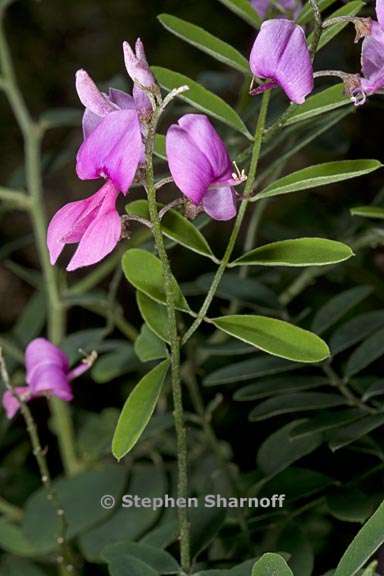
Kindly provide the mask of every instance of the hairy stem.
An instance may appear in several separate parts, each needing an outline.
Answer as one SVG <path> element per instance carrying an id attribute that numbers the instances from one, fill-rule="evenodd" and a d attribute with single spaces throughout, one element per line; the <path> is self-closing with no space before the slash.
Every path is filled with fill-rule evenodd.
<path id="1" fill-rule="evenodd" d="M 156 199 L 156 188 L 154 180 L 153 154 L 155 134 L 158 117 L 156 111 L 149 127 L 146 143 L 146 187 L 150 217 L 152 224 L 152 231 L 157 251 L 161 261 L 165 288 L 168 319 L 168 327 L 171 350 L 171 374 L 174 408 L 174 416 L 177 440 L 178 468 L 178 483 L 177 490 L 179 498 L 188 498 L 188 471 L 187 448 L 187 437 L 184 418 L 180 368 L 180 344 L 177 327 L 177 321 L 175 303 L 175 296 L 173 278 L 162 232 Z M 178 511 L 179 519 L 181 567 L 187 574 L 190 570 L 190 556 L 189 523 L 187 509 L 181 507 Z"/>
<path id="2" fill-rule="evenodd" d="M 266 120 L 270 95 L 270 91 L 266 91 L 263 96 L 255 133 L 255 138 L 253 146 L 251 161 L 243 197 L 225 253 L 201 308 L 196 319 L 184 335 L 182 342 L 183 346 L 196 331 L 205 317 L 229 262 L 237 240 L 250 198 L 252 194 L 259 160 L 264 129 Z"/>
<path id="3" fill-rule="evenodd" d="M 320 39 L 322 31 L 322 19 L 320 10 L 318 6 L 317 0 L 309 0 L 313 12 L 314 18 L 314 28 L 312 34 L 312 40 L 310 49 L 312 60 L 314 59 L 318 46 Z"/>
<path id="4" fill-rule="evenodd" d="M 0 60 L 3 85 L 6 94 L 23 136 L 24 142 L 26 176 L 30 209 L 35 235 L 36 246 L 41 264 L 48 301 L 48 337 L 54 344 L 59 344 L 63 336 L 65 319 L 64 309 L 61 302 L 55 272 L 50 263 L 46 242 L 46 222 L 41 177 L 41 132 L 38 124 L 34 122 L 28 110 L 18 85 L 5 36 L 3 12 L 0 12 Z M 68 474 L 76 473 L 78 466 L 75 451 L 75 441 L 72 423 L 68 406 L 59 399 L 50 399 L 50 406 L 53 414 L 64 468 Z"/>

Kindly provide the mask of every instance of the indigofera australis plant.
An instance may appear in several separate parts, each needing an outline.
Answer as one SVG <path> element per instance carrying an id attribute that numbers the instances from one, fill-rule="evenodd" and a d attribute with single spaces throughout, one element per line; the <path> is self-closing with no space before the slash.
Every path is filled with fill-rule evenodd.
<path id="1" fill-rule="evenodd" d="M 48 498 L 62 524 L 53 531 L 54 541 L 19 555 L 36 558 L 48 566 L 56 561 L 60 574 L 82 574 L 83 562 L 105 562 L 111 575 L 134 574 L 146 575 L 199 572 L 198 554 L 209 545 L 221 526 L 199 548 L 193 514 L 186 506 L 178 506 L 176 522 L 163 523 L 145 540 L 145 532 L 155 524 L 155 518 L 124 545 L 124 530 L 114 530 L 103 510 L 78 530 L 68 494 L 88 483 L 92 493 L 92 474 L 102 475 L 83 458 L 72 418 L 73 395 L 71 381 L 93 367 L 92 375 L 98 370 L 97 351 L 108 351 L 108 337 L 115 328 L 134 343 L 142 372 L 113 427 L 112 453 L 119 464 L 109 465 L 119 488 L 111 490 L 118 499 L 125 485 L 118 479 L 127 461 L 135 475 L 135 454 L 142 452 L 158 466 L 165 466 L 148 431 L 156 417 L 163 415 L 170 384 L 176 442 L 166 455 L 176 458 L 175 496 L 185 502 L 196 488 L 192 471 L 196 450 L 186 423 L 197 423 L 234 496 L 247 491 L 223 444 L 218 439 L 210 419 L 218 404 L 206 407 L 197 379 L 210 347 L 222 347 L 229 358 L 235 345 L 247 353 L 247 367 L 267 376 L 314 365 L 318 385 L 332 386 L 332 392 L 309 392 L 298 376 L 291 396 L 266 400 L 253 410 L 250 417 L 255 422 L 274 414 L 344 406 L 334 427 L 365 421 L 367 432 L 384 422 L 380 406 L 352 388 L 348 375 L 340 377 L 332 364 L 333 354 L 322 336 L 332 323 L 324 312 L 315 318 L 311 331 L 291 319 L 287 306 L 308 284 L 335 265 L 350 259 L 359 248 L 381 242 L 380 232 L 356 233 L 342 241 L 320 237 L 298 237 L 257 245 L 256 234 L 269 198 L 362 177 L 383 167 L 375 159 L 341 160 L 318 164 L 291 172 L 289 161 L 294 154 L 384 87 L 384 41 L 381 26 L 383 7 L 377 0 L 377 21 L 358 16 L 364 4 L 351 1 L 323 22 L 322 11 L 334 2 L 265 1 L 219 0 L 232 12 L 258 29 L 248 61 L 240 52 L 199 27 L 169 15 L 160 15 L 160 21 L 169 31 L 244 75 L 242 95 L 237 109 L 186 76 L 170 70 L 149 65 L 142 40 L 122 45 L 125 67 L 133 85 L 132 94 L 113 87 L 103 92 L 83 68 L 76 73 L 76 90 L 84 109 L 82 119 L 83 140 L 76 154 L 76 173 L 80 180 L 95 180 L 96 193 L 61 206 L 47 226 L 43 196 L 42 143 L 50 124 L 46 116 L 34 120 L 20 91 L 4 31 L 4 20 L 8 1 L 0 2 L 0 86 L 20 127 L 25 147 L 25 191 L 0 187 L 0 199 L 8 206 L 27 211 L 31 218 L 43 276 L 42 282 L 47 311 L 47 332 L 44 338 L 37 334 L 25 343 L 25 378 L 20 382 L 23 353 L 10 339 L 2 338 L 2 376 L 7 388 L 2 401 L 9 420 L 22 410 Z M 279 541 L 256 543 L 250 518 L 241 511 L 233 517 L 233 524 L 242 536 L 242 545 L 226 558 L 228 567 L 215 566 L 215 552 L 205 560 L 214 575 L 290 576 L 296 566 Z M 270 304 L 270 294 L 265 287 L 255 314 L 234 297 L 225 315 L 214 315 L 229 269 L 239 286 L 245 286 L 254 267 L 304 267 L 281 294 L 279 305 Z M 336 70 L 316 70 L 316 53 L 352 20 L 362 40 L 362 74 Z M 336 569 L 335 576 L 351 576 L 358 573 L 384 541 L 384 509 L 382 504 L 357 534 Z M 33 416 L 33 398 L 48 397 L 66 480 L 52 482 Z M 170 254 L 176 244 L 187 258 L 191 250 L 214 267 L 201 301 L 192 299 L 177 279 Z M 80 305 L 106 318 L 106 326 L 96 338 L 70 346 L 71 336 L 65 333 L 68 311 Z M 320 419 L 316 429 L 301 419 L 289 424 L 274 442 L 281 443 L 291 434 L 300 458 L 322 444 L 321 431 L 330 424 Z M 144 323 L 139 335 L 115 300 L 122 273 L 136 292 L 138 305 Z M 262 473 L 253 492 L 257 495 L 282 469 L 277 459 L 268 460 L 270 445 L 262 444 L 258 458 Z M 207 225 L 221 235 L 228 234 L 222 256 L 214 254 L 202 231 Z M 265 167 L 260 160 L 274 149 L 288 131 L 294 145 Z M 21 510 L 0 499 L 0 510 L 7 521 L 18 524 L 24 517 Z M 76 246 L 66 268 L 69 273 L 64 283 L 56 267 L 67 244 Z M 127 198 L 132 187 L 143 189 L 142 199 L 128 202 L 124 215 L 116 208 L 121 195 Z M 321 76 L 340 77 L 344 84 L 319 90 L 314 79 Z M 112 363 L 117 372 L 133 349 L 123 342 Z M 208 385 L 226 378 L 233 378 L 224 365 L 207 377 Z M 266 397 L 251 386 L 237 392 L 238 400 Z M 113 275 L 106 297 L 100 302 L 93 290 Z M 169 111 L 176 116 L 163 135 L 157 129 Z M 364 299 L 362 289 L 347 296 L 351 307 Z M 273 102 L 284 94 L 286 106 L 277 116 Z M 187 389 L 195 412 L 186 414 L 184 406 Z M 180 548 L 177 561 L 166 550 L 177 542 Z M 302 140 L 300 130 L 310 122 L 312 132 Z M 39 510 L 37 498 L 26 511 L 27 534 L 30 509 Z M 188 103 L 188 111 L 179 116 L 177 102 Z M 80 267 L 86 271 L 79 281 L 71 274 Z M 289 377 L 277 385 L 289 393 Z M 363 574 L 375 574 L 374 561 Z M 84 358 L 76 368 L 69 367 L 79 356 Z M 337 321 L 342 304 L 332 312 Z M 349 367 L 350 377 L 354 374 L 356 360 Z M 239 552 L 248 562 L 239 565 Z M 284 519 L 287 528 L 294 513 Z M 103 493 L 96 492 L 94 506 Z M 244 234 L 244 250 L 238 246 Z M 156 363 L 145 370 L 147 360 Z"/>

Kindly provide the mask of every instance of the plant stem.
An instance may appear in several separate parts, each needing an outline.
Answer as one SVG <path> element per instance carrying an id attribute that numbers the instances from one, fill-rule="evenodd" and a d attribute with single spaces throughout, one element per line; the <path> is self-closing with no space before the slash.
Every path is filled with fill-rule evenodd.
<path id="1" fill-rule="evenodd" d="M 317 0 L 309 0 L 313 13 L 315 22 L 314 27 L 312 34 L 312 40 L 310 50 L 312 56 L 312 60 L 314 59 L 320 39 L 322 31 L 322 20 L 321 13 L 317 4 Z"/>
<path id="2" fill-rule="evenodd" d="M 4 31 L 4 13 L 3 10 L 0 14 L 0 62 L 4 89 L 23 136 L 24 142 L 26 178 L 30 204 L 30 212 L 34 228 L 36 245 L 43 272 L 48 301 L 48 337 L 54 344 L 59 344 L 63 336 L 65 319 L 64 309 L 61 302 L 55 272 L 50 263 L 46 242 L 46 223 L 41 178 L 41 142 L 42 134 L 39 126 L 31 117 L 19 88 L 16 78 Z M 63 463 L 65 470 L 68 474 L 74 474 L 79 469 L 75 452 L 75 441 L 72 423 L 68 406 L 61 400 L 55 398 L 50 400 L 50 407 L 54 417 L 56 434 L 57 433 Z"/>
<path id="3" fill-rule="evenodd" d="M 184 417 L 180 368 L 180 344 L 177 327 L 177 321 L 175 303 L 174 283 L 162 233 L 156 198 L 156 189 L 154 180 L 153 157 L 155 134 L 158 116 L 156 111 L 148 128 L 148 134 L 146 142 L 146 187 L 150 217 L 152 224 L 152 231 L 157 251 L 161 261 L 165 288 L 168 319 L 168 327 L 171 350 L 171 373 L 174 409 L 174 416 L 177 440 L 178 468 L 178 484 L 177 489 L 178 497 L 185 499 L 188 495 L 188 472 L 187 449 L 187 438 Z M 190 573 L 190 556 L 189 523 L 187 509 L 180 506 L 178 510 L 179 521 L 181 566 L 185 573 Z"/>
<path id="4" fill-rule="evenodd" d="M 72 555 L 66 541 L 67 523 L 64 511 L 55 489 L 53 485 L 44 450 L 42 448 L 37 428 L 30 410 L 26 403 L 13 387 L 11 383 L 1 349 L 0 350 L 0 375 L 7 389 L 18 401 L 20 405 L 20 410 L 25 421 L 27 431 L 29 435 L 35 459 L 37 463 L 41 477 L 41 480 L 47 494 L 47 498 L 51 503 L 58 519 L 58 531 L 56 539 L 60 552 L 56 560 L 62 574 L 74 576 L 75 570 L 73 563 Z"/>
<path id="5" fill-rule="evenodd" d="M 204 302 L 198 314 L 196 319 L 184 335 L 182 342 L 183 346 L 198 328 L 206 315 L 214 296 L 223 276 L 230 259 L 236 243 L 251 195 L 253 191 L 257 168 L 260 155 L 262 141 L 267 114 L 270 95 L 269 89 L 263 95 L 262 101 L 256 128 L 251 160 L 248 176 L 244 191 L 243 199 L 240 205 L 236 220 L 223 258 L 217 271 Z"/>

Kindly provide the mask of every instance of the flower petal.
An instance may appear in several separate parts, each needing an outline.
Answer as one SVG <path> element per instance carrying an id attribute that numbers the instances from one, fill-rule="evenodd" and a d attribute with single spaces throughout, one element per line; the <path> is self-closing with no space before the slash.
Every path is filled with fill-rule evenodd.
<path id="1" fill-rule="evenodd" d="M 3 395 L 2 400 L 2 405 L 5 410 L 7 418 L 11 419 L 15 416 L 18 411 L 20 407 L 20 403 L 17 398 L 11 391 L 7 390 Z M 15 391 L 23 400 L 28 401 L 30 398 L 30 391 L 28 387 L 16 387 Z"/>
<path id="2" fill-rule="evenodd" d="M 78 247 L 67 268 L 68 271 L 72 271 L 78 268 L 94 264 L 100 261 L 113 250 L 120 239 L 121 235 L 121 219 L 114 205 L 119 191 L 115 189 L 109 192 L 105 197 L 104 201 L 96 217 L 88 227 L 81 239 Z"/>
<path id="3" fill-rule="evenodd" d="M 103 200 L 100 196 L 99 192 L 83 200 L 68 203 L 58 210 L 49 223 L 47 234 L 47 244 L 50 255 L 51 264 L 54 265 L 63 249 L 66 244 L 78 242 L 81 238 L 90 222 L 92 221 L 94 211 Z"/>
<path id="4" fill-rule="evenodd" d="M 196 205 L 200 203 L 209 186 L 215 179 L 211 165 L 207 157 L 203 154 L 192 140 L 184 129 L 179 126 L 174 124 L 168 130 L 166 137 L 166 150 L 169 167 L 173 178 L 177 186 L 182 192 L 186 196 Z"/>
<path id="5" fill-rule="evenodd" d="M 123 110 L 109 113 L 84 142 L 78 151 L 76 168 L 79 178 L 84 180 L 91 179 L 96 179 L 102 176 L 110 178 L 119 190 L 126 193 L 131 185 L 136 173 L 137 168 L 142 155 L 144 146 L 142 140 L 137 112 L 133 110 Z"/>
<path id="6" fill-rule="evenodd" d="M 92 112 L 87 108 L 86 108 L 83 115 L 82 122 L 83 135 L 84 139 L 88 138 L 90 135 L 97 127 L 102 121 L 103 117 L 97 115 Z"/>
<path id="7" fill-rule="evenodd" d="M 55 367 L 65 373 L 69 371 L 69 362 L 67 356 L 63 351 L 48 340 L 44 338 L 36 338 L 28 344 L 25 353 L 25 362 L 27 374 L 27 382 L 33 392 L 35 387 L 37 386 L 36 374 L 40 369 L 50 367 Z"/>
<path id="8" fill-rule="evenodd" d="M 384 48 L 383 44 L 372 37 L 368 37 L 364 39 L 362 47 L 362 70 L 364 77 L 361 81 L 362 88 L 366 94 L 373 94 L 384 87 Z"/>
<path id="9" fill-rule="evenodd" d="M 236 207 L 235 196 L 232 188 L 227 186 L 228 187 L 211 188 L 209 189 L 203 199 L 203 208 L 208 215 L 215 220 L 224 221 L 230 220 L 236 216 Z"/>
<path id="10" fill-rule="evenodd" d="M 384 0 L 376 0 L 376 12 L 378 21 L 381 27 L 384 29 Z"/>
<path id="11" fill-rule="evenodd" d="M 116 108 L 102 92 L 98 88 L 86 71 L 81 69 L 76 72 L 76 89 L 80 100 L 82 104 L 96 115 L 103 117 L 116 109 Z"/>
<path id="12" fill-rule="evenodd" d="M 121 90 L 113 88 L 109 88 L 109 99 L 120 109 L 135 109 L 135 103 L 133 97 L 129 94 Z"/>
<path id="13" fill-rule="evenodd" d="M 225 180 L 231 178 L 233 170 L 231 161 L 225 145 L 206 115 L 197 114 L 188 114 L 180 118 L 178 124 L 187 132 L 189 137 L 194 143 L 200 151 L 204 153 L 210 163 L 215 180 Z"/>
<path id="14" fill-rule="evenodd" d="M 277 82 L 285 92 L 292 102 L 300 104 L 304 102 L 306 96 L 313 90 L 313 73 L 312 64 L 304 32 L 302 28 L 291 21 L 284 19 L 273 19 L 263 23 L 253 46 L 250 58 L 250 64 L 253 74 L 257 77 L 268 79 Z"/>

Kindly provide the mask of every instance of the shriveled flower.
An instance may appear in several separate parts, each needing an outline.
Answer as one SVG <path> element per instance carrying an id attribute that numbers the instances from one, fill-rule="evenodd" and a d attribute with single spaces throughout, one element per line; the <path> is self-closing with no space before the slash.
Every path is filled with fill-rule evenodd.
<path id="1" fill-rule="evenodd" d="M 216 220 L 231 220 L 236 214 L 236 204 L 233 186 L 240 183 L 243 179 L 233 174 L 233 166 L 224 143 L 206 116 L 198 114 L 188 114 L 180 118 L 177 124 L 170 125 L 166 137 L 166 150 L 169 167 L 174 181 L 183 194 L 189 199 L 194 206 L 200 207 L 211 217 Z"/>
<path id="2" fill-rule="evenodd" d="M 313 71 L 311 59 L 304 32 L 302 28 L 291 21 L 286 19 L 272 19 L 263 23 L 257 36 L 250 55 L 250 67 L 254 77 L 265 79 L 266 83 L 251 91 L 252 95 L 260 94 L 268 89 L 280 86 L 292 102 L 302 104 L 305 100 L 306 96 L 313 91 Z"/>
<path id="3" fill-rule="evenodd" d="M 25 354 L 26 376 L 27 387 L 17 387 L 14 394 L 10 391 L 6 391 L 3 396 L 2 402 L 8 418 L 11 419 L 18 411 L 20 407 L 19 396 L 23 401 L 27 402 L 34 398 L 42 396 L 55 396 L 67 402 L 73 400 L 73 395 L 70 382 L 75 378 L 81 375 L 90 367 L 90 363 L 86 361 L 82 363 L 74 369 L 70 370 L 68 357 L 60 349 L 45 338 L 37 338 L 27 346 Z"/>
<path id="4" fill-rule="evenodd" d="M 145 53 L 144 45 L 139 37 L 135 44 L 135 52 L 126 40 L 123 44 L 124 59 L 127 72 L 134 83 L 133 92 L 133 97 L 136 105 L 139 109 L 151 111 L 152 107 L 146 90 L 153 92 L 157 90 L 157 85 L 154 77 L 150 69 Z"/>
<path id="5" fill-rule="evenodd" d="M 264 19 L 268 16 L 270 12 L 277 18 L 279 13 L 283 16 L 292 18 L 296 19 L 300 13 L 302 8 L 302 2 L 299 0 L 251 0 L 251 3 L 260 17 L 260 18 Z"/>
<path id="6" fill-rule="evenodd" d="M 106 182 L 96 193 L 88 198 L 67 204 L 58 211 L 49 224 L 47 240 L 51 263 L 55 264 L 65 245 L 80 243 L 67 268 L 68 271 L 97 263 L 110 253 L 119 241 L 121 234 L 121 221 L 115 206 L 119 192 L 126 194 L 134 179 L 140 163 L 144 156 L 144 146 L 140 121 L 140 112 L 133 97 L 120 90 L 110 89 L 108 95 L 101 92 L 91 78 L 83 69 L 76 73 L 76 86 L 79 97 L 85 108 L 83 119 L 83 128 L 84 140 L 77 154 L 76 170 L 79 177 L 84 180 L 104 178 Z"/>

